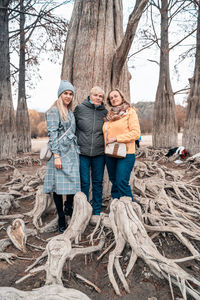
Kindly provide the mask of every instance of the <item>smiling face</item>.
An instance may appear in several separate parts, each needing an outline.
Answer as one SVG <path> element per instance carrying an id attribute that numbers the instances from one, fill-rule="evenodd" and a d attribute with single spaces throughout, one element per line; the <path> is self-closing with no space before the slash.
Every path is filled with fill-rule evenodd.
<path id="1" fill-rule="evenodd" d="M 94 105 L 101 105 L 103 101 L 104 98 L 104 94 L 100 92 L 94 92 L 90 95 L 90 99 Z"/>
<path id="2" fill-rule="evenodd" d="M 109 95 L 110 104 L 114 107 L 121 105 L 123 102 L 123 100 L 119 92 L 115 90 L 113 91 L 111 91 Z"/>
<path id="3" fill-rule="evenodd" d="M 73 96 L 73 92 L 68 90 L 64 91 L 61 95 L 61 98 L 64 106 L 68 107 L 68 105 L 72 102 Z"/>

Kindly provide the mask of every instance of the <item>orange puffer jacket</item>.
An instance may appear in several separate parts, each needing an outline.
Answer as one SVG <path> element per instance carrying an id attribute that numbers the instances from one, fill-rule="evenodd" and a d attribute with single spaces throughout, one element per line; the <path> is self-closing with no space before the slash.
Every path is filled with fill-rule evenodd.
<path id="1" fill-rule="evenodd" d="M 111 121 L 105 122 L 103 126 L 104 139 L 105 141 L 105 123 L 107 123 L 107 138 L 111 138 L 115 137 L 117 138 L 117 142 L 122 143 L 126 143 L 127 153 L 128 154 L 134 154 L 135 152 L 135 141 L 138 140 L 141 135 L 139 122 L 137 114 L 134 108 L 130 107 L 128 110 L 128 114 L 123 117 L 120 119 L 115 121 Z M 106 140 L 105 143 L 106 145 Z"/>

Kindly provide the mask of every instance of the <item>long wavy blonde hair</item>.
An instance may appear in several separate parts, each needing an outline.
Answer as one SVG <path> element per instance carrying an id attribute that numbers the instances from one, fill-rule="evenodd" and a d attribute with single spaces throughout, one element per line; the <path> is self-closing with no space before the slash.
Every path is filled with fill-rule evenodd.
<path id="1" fill-rule="evenodd" d="M 61 96 L 59 96 L 59 97 L 53 104 L 50 108 L 50 109 L 55 106 L 57 106 L 59 111 L 60 116 L 62 120 L 62 121 L 66 122 L 67 120 L 68 110 L 67 112 L 63 104 L 63 102 Z M 70 110 L 72 109 L 72 101 L 74 100 L 72 100 L 67 107 L 69 111 Z"/>

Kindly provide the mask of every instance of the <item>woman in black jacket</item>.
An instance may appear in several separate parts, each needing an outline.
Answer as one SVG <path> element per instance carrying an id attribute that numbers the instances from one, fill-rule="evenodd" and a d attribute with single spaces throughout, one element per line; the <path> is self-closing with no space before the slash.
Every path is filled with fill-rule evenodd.
<path id="1" fill-rule="evenodd" d="M 101 88 L 96 86 L 92 88 L 90 92 L 90 96 L 75 108 L 74 114 L 76 121 L 76 133 L 78 141 L 78 145 L 80 146 L 80 168 L 81 186 L 81 190 L 86 196 L 89 201 L 90 177 L 90 172 L 91 170 L 92 186 L 92 196 L 93 216 L 91 220 L 92 222 L 96 223 L 99 217 L 101 211 L 102 201 L 102 186 L 104 171 L 105 162 L 104 151 L 104 141 L 102 129 L 103 123 L 104 123 L 103 118 L 106 116 L 107 112 L 103 103 L 104 97 L 104 92 Z"/>

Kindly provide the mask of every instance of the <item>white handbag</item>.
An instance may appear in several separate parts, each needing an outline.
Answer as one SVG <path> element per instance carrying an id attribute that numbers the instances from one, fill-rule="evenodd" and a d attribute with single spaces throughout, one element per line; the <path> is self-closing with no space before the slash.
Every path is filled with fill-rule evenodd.
<path id="1" fill-rule="evenodd" d="M 40 155 L 40 159 L 43 160 L 47 160 L 47 161 L 51 158 L 52 154 L 52 153 L 49 147 L 49 143 L 47 142 L 46 141 L 42 147 L 41 146 Z"/>
<path id="2" fill-rule="evenodd" d="M 125 143 L 121 143 L 113 142 L 115 143 L 107 144 L 106 146 L 105 153 L 106 155 L 118 158 L 125 158 L 126 156 L 126 145 Z"/>
<path id="3" fill-rule="evenodd" d="M 45 142 L 43 146 L 41 147 L 40 152 L 40 159 L 42 160 L 46 160 L 46 161 L 50 160 L 50 157 L 51 159 L 53 153 L 52 152 L 49 147 L 49 142 Z M 66 131 L 58 140 L 58 142 L 65 136 L 72 126 L 72 123 L 69 128 Z"/>
<path id="4" fill-rule="evenodd" d="M 107 144 L 105 148 L 105 154 L 112 157 L 119 158 L 125 158 L 126 156 L 126 144 L 124 143 L 112 142 L 114 143 Z M 107 140 L 107 124 L 106 122 L 105 129 L 105 143 Z"/>

